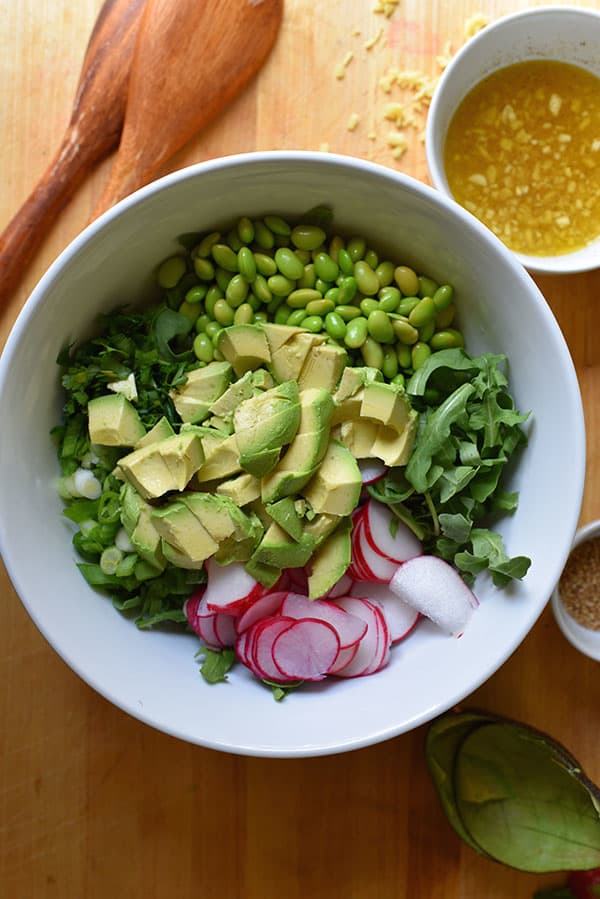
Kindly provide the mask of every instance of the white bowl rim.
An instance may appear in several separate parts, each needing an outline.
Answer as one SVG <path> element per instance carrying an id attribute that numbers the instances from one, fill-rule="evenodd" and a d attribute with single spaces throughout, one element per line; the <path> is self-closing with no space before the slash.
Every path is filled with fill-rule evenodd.
<path id="1" fill-rule="evenodd" d="M 447 186 L 443 164 L 436 150 L 436 134 L 438 115 L 443 89 L 465 57 L 471 54 L 472 50 L 489 39 L 490 34 L 523 19 L 540 18 L 549 14 L 574 16 L 578 14 L 596 19 L 600 26 L 600 10 L 584 7 L 557 4 L 523 9 L 505 15 L 489 23 L 459 48 L 441 75 L 429 107 L 425 131 L 425 149 L 428 170 L 433 186 L 445 196 L 454 199 Z M 529 272 L 537 274 L 573 274 L 596 270 L 600 267 L 600 234 L 585 249 L 598 246 L 597 252 L 591 252 L 578 256 L 582 249 L 557 256 L 533 256 L 510 251 Z"/>
<path id="2" fill-rule="evenodd" d="M 23 307 L 10 333 L 0 359 L 0 396 L 3 391 L 13 357 L 32 317 L 40 305 L 49 286 L 60 274 L 63 267 L 97 232 L 127 209 L 143 202 L 145 198 L 178 182 L 212 170 L 258 162 L 297 162 L 309 160 L 321 165 L 348 166 L 395 181 L 407 189 L 424 195 L 453 212 L 466 229 L 477 232 L 484 241 L 491 244 L 531 294 L 533 300 L 547 313 L 551 313 L 541 292 L 525 270 L 516 262 L 514 254 L 482 223 L 452 199 L 414 178 L 379 164 L 355 157 L 317 151 L 303 151 L 269 150 L 230 155 L 193 164 L 161 177 L 126 197 L 87 226 L 61 253 L 38 282 Z M 2 546 L 2 532 L 0 528 L 0 552 L 10 578 L 21 601 L 40 632 L 57 653 L 81 679 L 118 708 L 144 723 L 172 736 L 208 748 L 243 755 L 274 758 L 311 757 L 359 749 L 390 739 L 426 723 L 464 699 L 464 691 L 449 696 L 435 708 L 427 708 L 409 720 L 374 731 L 348 742 L 288 749 L 265 748 L 251 744 L 226 744 L 207 738 L 200 740 L 156 720 L 133 702 L 128 701 L 106 689 L 77 664 L 49 637 L 43 623 L 31 608 L 24 594 L 18 573 L 13 567 Z M 576 491 L 577 499 L 571 511 L 570 531 L 575 532 L 583 495 L 585 463 L 585 430 L 581 397 L 575 369 L 569 355 L 566 379 L 572 404 L 578 411 L 578 425 L 574 440 L 575 449 L 574 466 L 581 473 Z M 484 668 L 472 683 L 470 693 L 480 687 L 501 667 L 520 645 L 542 613 L 550 597 L 528 609 L 505 651 Z M 569 549 L 557 563 L 564 565 Z"/>

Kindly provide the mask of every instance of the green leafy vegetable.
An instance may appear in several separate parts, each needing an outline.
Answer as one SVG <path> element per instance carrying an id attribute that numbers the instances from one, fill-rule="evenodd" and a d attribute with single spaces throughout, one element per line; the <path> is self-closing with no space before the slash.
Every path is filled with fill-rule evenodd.
<path id="1" fill-rule="evenodd" d="M 234 649 L 229 649 L 215 650 L 207 648 L 203 648 L 197 655 L 204 659 L 200 668 L 200 672 L 205 681 L 209 684 L 214 684 L 228 681 L 227 674 L 229 672 L 236 660 Z"/>

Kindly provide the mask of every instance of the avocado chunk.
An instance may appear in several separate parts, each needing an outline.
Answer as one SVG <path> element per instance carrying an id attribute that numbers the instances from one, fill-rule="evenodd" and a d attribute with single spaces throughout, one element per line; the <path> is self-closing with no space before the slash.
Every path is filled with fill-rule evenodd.
<path id="1" fill-rule="evenodd" d="M 146 502 L 129 483 L 124 483 L 121 489 L 121 522 L 139 556 L 160 571 L 164 569 L 166 563 L 161 548 L 161 539 L 151 520 L 152 506 Z"/>
<path id="2" fill-rule="evenodd" d="M 377 382 L 383 382 L 383 376 L 380 370 L 373 367 L 365 366 L 361 367 L 346 367 L 344 370 L 334 397 L 335 402 L 342 402 L 356 393 L 363 387 L 370 383 Z"/>
<path id="3" fill-rule="evenodd" d="M 254 385 L 252 377 L 252 372 L 246 372 L 242 377 L 230 384 L 223 394 L 212 404 L 210 410 L 213 416 L 219 417 L 227 419 L 231 419 L 236 408 L 243 401 L 253 396 L 254 390 Z"/>
<path id="4" fill-rule="evenodd" d="M 152 522 L 165 543 L 171 547 L 190 563 L 200 563 L 213 555 L 219 548 L 218 544 L 190 509 L 183 502 L 175 501 L 160 509 L 155 509 L 152 514 Z"/>
<path id="5" fill-rule="evenodd" d="M 318 388 L 310 388 L 300 392 L 300 421 L 296 436 L 274 470 L 262 479 L 262 498 L 265 503 L 272 503 L 286 496 L 296 494 L 311 478 L 316 471 L 327 449 L 330 433 L 330 422 L 334 407 L 333 401 L 328 391 Z"/>
<path id="6" fill-rule="evenodd" d="M 152 443 L 174 436 L 175 432 L 172 427 L 167 418 L 163 416 L 135 445 L 135 449 L 139 449 Z"/>
<path id="7" fill-rule="evenodd" d="M 204 455 L 200 438 L 194 433 L 184 433 L 158 441 L 136 450 L 120 459 L 116 469 L 121 472 L 127 481 L 132 484 L 144 499 L 155 499 L 172 490 L 183 490 L 197 471 L 202 467 Z"/>
<path id="8" fill-rule="evenodd" d="M 301 333 L 294 335 L 273 353 L 269 370 L 278 382 L 282 382 L 290 380 L 298 381 L 301 372 L 308 355 L 312 348 L 324 343 L 325 339 L 323 335 L 301 331 Z"/>
<path id="9" fill-rule="evenodd" d="M 218 340 L 217 347 L 224 357 L 230 363 L 238 377 L 249 371 L 256 369 L 271 361 L 271 354 L 266 334 L 260 325 L 241 324 L 227 327 L 222 330 Z"/>
<path id="10" fill-rule="evenodd" d="M 251 382 L 254 388 L 261 390 L 266 390 L 275 386 L 275 382 L 271 374 L 265 369 L 258 369 L 258 370 L 251 372 Z"/>
<path id="11" fill-rule="evenodd" d="M 181 501 L 198 519 L 214 540 L 218 543 L 219 547 L 215 554 L 216 561 L 224 565 L 234 561 L 245 561 L 250 558 L 263 533 L 263 526 L 254 514 L 247 515 L 239 509 L 233 501 L 226 497 L 203 493 L 189 493 L 181 497 Z"/>
<path id="12" fill-rule="evenodd" d="M 281 569 L 264 564 L 251 557 L 244 566 L 247 573 L 265 587 L 270 588 L 274 586 L 281 576 Z"/>
<path id="13" fill-rule="evenodd" d="M 304 537 L 314 541 L 315 549 L 321 546 L 324 542 L 336 529 L 340 523 L 340 517 L 327 513 L 316 514 L 313 519 L 305 524 L 304 529 Z"/>
<path id="14" fill-rule="evenodd" d="M 171 395 L 176 410 L 183 422 L 194 423 L 201 422 L 210 414 L 211 406 L 224 392 L 230 383 L 232 375 L 232 368 L 228 361 L 213 361 L 203 368 L 194 369 L 187 373 L 187 381 L 182 387 L 173 391 Z"/>
<path id="15" fill-rule="evenodd" d="M 146 431 L 135 408 L 125 396 L 119 393 L 113 393 L 98 397 L 88 402 L 88 423 L 90 442 L 98 445 L 132 447 L 145 435 Z"/>
<path id="16" fill-rule="evenodd" d="M 400 433 L 408 423 L 411 410 L 410 404 L 403 390 L 395 385 L 386 383 L 373 383 L 365 386 L 361 407 L 361 417 L 375 420 L 386 426 L 390 426 Z"/>
<path id="17" fill-rule="evenodd" d="M 333 587 L 346 571 L 351 561 L 351 519 L 347 518 L 340 523 L 334 532 L 326 540 L 321 547 L 313 556 L 310 563 L 310 572 L 308 578 L 308 595 L 311 600 L 322 597 Z"/>
<path id="18" fill-rule="evenodd" d="M 376 422 L 364 419 L 343 421 L 339 427 L 339 441 L 345 445 L 356 459 L 372 458 L 375 454 L 373 452 L 373 445 L 379 433 L 380 427 Z"/>
<path id="19" fill-rule="evenodd" d="M 314 549 L 314 543 L 308 539 L 298 542 L 289 536 L 274 520 L 261 540 L 251 558 L 257 562 L 276 568 L 289 568 L 302 567 L 310 558 Z"/>
<path id="20" fill-rule="evenodd" d="M 302 328 L 284 325 L 280 325 L 273 323 L 263 323 L 262 328 L 267 338 L 270 350 L 271 356 L 293 337 L 299 334 L 304 333 Z"/>
<path id="21" fill-rule="evenodd" d="M 362 481 L 361 474 L 354 456 L 345 446 L 337 441 L 332 440 L 317 472 L 302 492 L 304 496 L 316 512 L 326 512 L 333 515 L 344 516 L 350 515 L 358 503 L 362 487 Z"/>
<path id="22" fill-rule="evenodd" d="M 204 483 L 215 479 L 226 478 L 241 471 L 236 435 L 226 436 L 218 432 L 207 429 L 207 433 L 201 437 L 201 440 L 205 455 L 205 460 L 196 477 L 197 483 Z"/>
<path id="23" fill-rule="evenodd" d="M 298 513 L 295 501 L 292 497 L 286 497 L 278 501 L 265 507 L 268 514 L 285 531 L 296 541 L 301 541 L 304 533 L 303 524 L 303 520 Z"/>
<path id="24" fill-rule="evenodd" d="M 372 456 L 381 459 L 388 467 L 406 465 L 410 457 L 414 443 L 418 420 L 417 414 L 413 409 L 408 423 L 400 434 L 392 428 L 380 425 L 377 432 L 377 436 L 372 447 Z"/>
<path id="25" fill-rule="evenodd" d="M 346 351 L 341 347 L 326 343 L 318 346 L 313 346 L 307 356 L 298 379 L 300 390 L 312 387 L 320 387 L 333 392 L 340 379 L 348 358 Z"/>
<path id="26" fill-rule="evenodd" d="M 235 478 L 221 482 L 216 487 L 216 492 L 231 499 L 240 507 L 247 505 L 260 497 L 261 493 L 260 480 L 248 473 L 244 472 Z"/>
<path id="27" fill-rule="evenodd" d="M 288 381 L 263 392 L 241 403 L 234 412 L 234 428 L 239 454 L 240 466 L 257 477 L 263 476 L 277 464 L 282 447 L 290 442 L 296 434 L 300 420 L 300 401 L 296 381 Z"/>
<path id="28" fill-rule="evenodd" d="M 161 540 L 161 550 L 166 561 L 179 568 L 194 570 L 201 570 L 204 566 L 204 560 L 195 560 L 186 555 L 185 553 L 178 550 L 174 547 L 164 540 Z"/>

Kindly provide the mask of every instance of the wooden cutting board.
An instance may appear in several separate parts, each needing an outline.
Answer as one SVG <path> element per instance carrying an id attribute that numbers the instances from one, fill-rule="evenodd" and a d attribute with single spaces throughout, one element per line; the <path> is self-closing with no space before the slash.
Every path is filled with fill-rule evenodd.
<path id="1" fill-rule="evenodd" d="M 426 899 L 527 899 L 539 885 L 560 882 L 560 877 L 516 873 L 480 858 L 456 839 L 440 810 L 423 762 L 424 728 L 377 746 L 339 756 L 299 760 L 245 759 L 196 748 L 154 731 L 122 713 L 92 691 L 52 651 L 31 622 L 2 571 L 0 649 L 0 895 L 6 899 L 140 897 L 196 897 L 217 893 L 225 899 Z M 239 151 L 274 148 L 328 149 L 371 159 L 426 180 L 421 130 L 425 118 L 417 111 L 405 154 L 396 159 L 387 138 L 394 125 L 383 117 L 385 104 L 396 99 L 411 104 L 414 92 L 387 94 L 381 84 L 391 66 L 432 74 L 440 70 L 436 59 L 461 46 L 465 21 L 479 11 L 489 19 L 538 2 L 402 0 L 390 19 L 371 11 L 377 0 L 287 0 L 284 26 L 276 50 L 257 81 L 222 118 L 178 155 L 171 167 Z M 65 127 L 86 43 L 101 0 L 40 0 L 35 4 L 4 0 L 0 25 L 0 164 L 3 186 L 0 196 L 0 228 L 4 226 L 44 169 Z M 567 645 L 548 610 L 504 667 L 470 698 L 471 704 L 518 718 L 549 732 L 568 746 L 599 783 L 600 668 Z M 596 413 L 600 379 L 600 272 L 537 280 L 569 341 L 580 381 L 588 426 L 588 472 L 582 522 L 600 516 L 600 422 Z M 23 300 L 51 261 L 85 224 L 106 180 L 107 164 L 77 193 L 35 259 L 0 326 L 2 344 Z"/>

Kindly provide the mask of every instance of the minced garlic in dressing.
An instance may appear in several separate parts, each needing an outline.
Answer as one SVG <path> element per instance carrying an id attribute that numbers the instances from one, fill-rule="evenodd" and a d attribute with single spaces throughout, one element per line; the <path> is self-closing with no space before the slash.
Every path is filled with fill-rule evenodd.
<path id="1" fill-rule="evenodd" d="M 451 121 L 446 139 L 444 164 L 449 187 L 456 200 L 480 219 L 509 247 L 519 253 L 535 256 L 561 255 L 581 248 L 600 234 L 600 78 L 579 67 L 551 60 L 536 60 L 511 65 L 495 72 L 482 81 L 465 97 Z"/>

